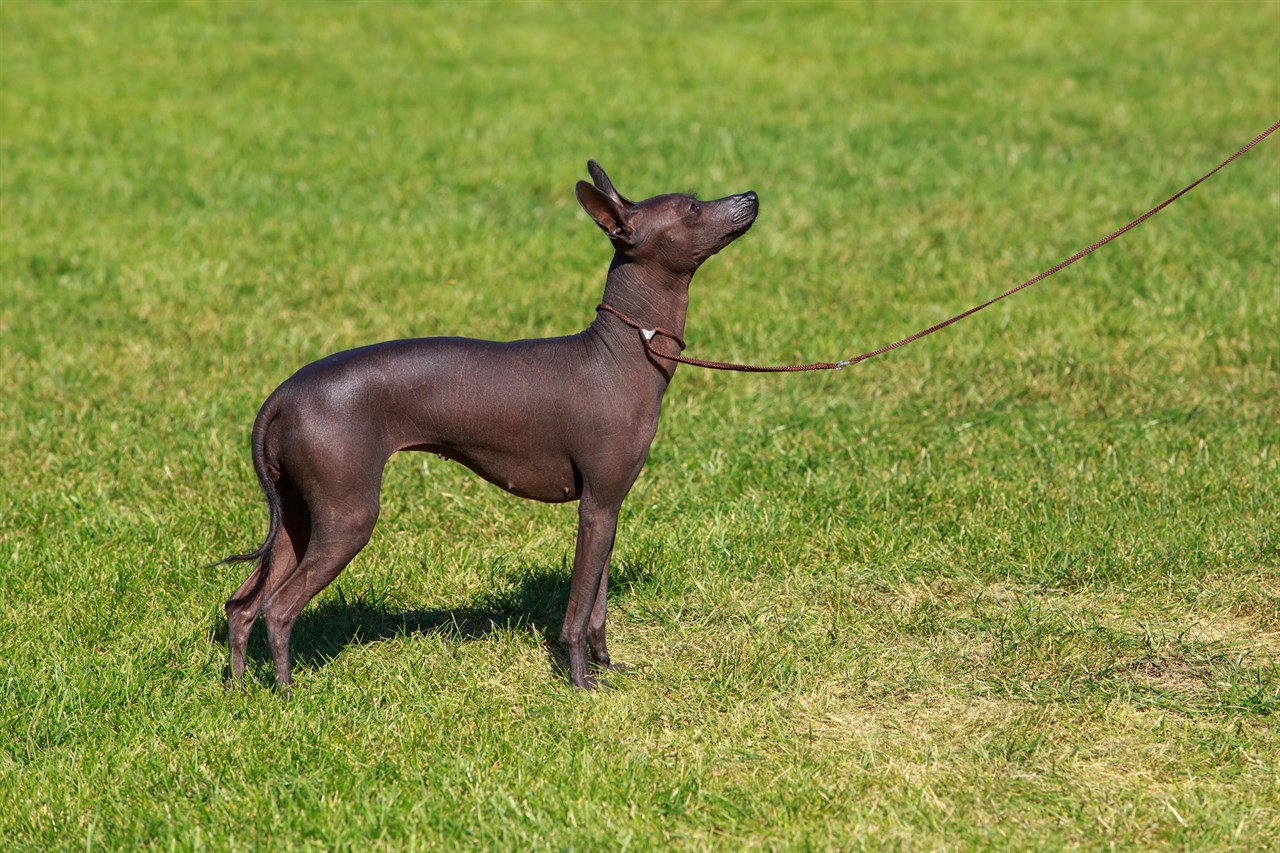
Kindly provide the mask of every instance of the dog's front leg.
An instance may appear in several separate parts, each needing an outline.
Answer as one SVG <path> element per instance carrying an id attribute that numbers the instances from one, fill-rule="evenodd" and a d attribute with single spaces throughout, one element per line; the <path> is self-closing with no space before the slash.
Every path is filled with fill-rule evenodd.
<path id="1" fill-rule="evenodd" d="M 625 667 L 613 663 L 607 649 L 605 633 L 607 602 L 611 556 L 611 552 L 605 558 L 604 566 L 596 597 L 588 623 L 587 632 L 587 643 L 589 652 L 597 667 L 618 671 L 624 671 Z"/>
<path id="2" fill-rule="evenodd" d="M 601 587 L 611 554 L 617 525 L 618 506 L 603 506 L 585 494 L 579 506 L 579 527 L 569 600 L 559 640 L 568 652 L 570 677 L 574 687 L 590 690 L 597 688 L 596 680 L 589 675 L 586 643 L 589 620 L 596 606 L 598 594 L 604 593 Z M 602 623 L 599 627 L 601 636 L 604 628 Z"/>

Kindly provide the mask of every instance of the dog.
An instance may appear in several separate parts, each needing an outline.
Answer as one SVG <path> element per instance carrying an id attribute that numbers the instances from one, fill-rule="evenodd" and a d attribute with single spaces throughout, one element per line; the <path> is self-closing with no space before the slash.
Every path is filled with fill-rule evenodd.
<path id="1" fill-rule="evenodd" d="M 559 640 L 567 651 L 571 685 L 589 691 L 599 685 L 593 671 L 614 668 L 605 639 L 608 574 L 620 507 L 644 465 L 658 425 L 664 394 L 675 371 L 685 323 L 690 281 L 701 265 L 752 227 L 760 206 L 754 190 L 706 202 L 685 194 L 664 194 L 635 203 L 624 198 L 595 161 L 587 163 L 592 182 L 578 181 L 575 196 L 615 249 L 597 314 L 585 331 L 565 337 L 498 342 L 455 337 L 394 340 L 336 353 L 299 369 L 265 400 L 252 429 L 252 460 L 268 506 L 269 530 L 259 549 L 221 561 L 257 563 L 226 603 L 231 680 L 242 678 L 249 635 L 259 614 L 266 623 L 278 686 L 287 695 L 292 685 L 291 633 L 302 608 L 343 570 L 369 540 L 379 514 L 382 471 L 390 455 L 401 450 L 428 451 L 457 462 L 518 497 L 547 502 L 579 501 L 579 523 L 568 602 Z"/>

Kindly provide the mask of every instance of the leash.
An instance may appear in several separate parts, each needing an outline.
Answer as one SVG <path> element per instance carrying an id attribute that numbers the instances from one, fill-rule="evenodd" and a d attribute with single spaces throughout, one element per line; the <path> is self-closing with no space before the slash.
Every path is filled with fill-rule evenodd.
<path id="1" fill-rule="evenodd" d="M 657 327 L 646 327 L 606 303 L 597 306 L 597 312 L 606 311 L 640 333 L 645 350 L 652 357 L 709 369 L 764 373 L 776 373 L 842 369 L 881 355 L 937 332 L 1057 273 L 1131 230 L 1163 210 L 1253 148 L 1259 143 L 1280 128 L 1279 120 L 1209 172 L 1150 210 L 1051 268 L 991 299 L 952 317 L 878 349 L 837 362 L 818 362 L 790 365 L 757 365 L 707 360 L 661 353 L 654 350 L 652 345 L 653 337 L 660 335 L 674 341 L 682 351 L 686 348 L 684 341 L 673 332 Z"/>

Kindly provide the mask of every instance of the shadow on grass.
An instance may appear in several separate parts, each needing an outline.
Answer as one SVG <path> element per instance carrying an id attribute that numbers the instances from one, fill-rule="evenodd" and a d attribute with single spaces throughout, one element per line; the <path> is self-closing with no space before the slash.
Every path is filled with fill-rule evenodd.
<path id="1" fill-rule="evenodd" d="M 494 632 L 513 629 L 531 630 L 540 636 L 556 674 L 567 679 L 567 658 L 558 642 L 559 626 L 569 594 L 569 573 L 566 566 L 557 568 L 533 567 L 522 570 L 505 589 L 480 596 L 471 606 L 439 609 L 404 608 L 396 601 L 371 589 L 351 596 L 338 586 L 317 605 L 308 606 L 299 617 L 292 636 L 294 670 L 321 669 L 350 646 L 370 644 L 396 638 L 420 635 L 437 635 L 465 641 L 482 640 Z M 270 651 L 260 619 L 256 624 L 247 651 L 247 677 L 255 676 L 265 684 L 275 684 Z M 226 648 L 227 624 L 224 616 L 219 616 L 209 633 L 209 642 Z"/>

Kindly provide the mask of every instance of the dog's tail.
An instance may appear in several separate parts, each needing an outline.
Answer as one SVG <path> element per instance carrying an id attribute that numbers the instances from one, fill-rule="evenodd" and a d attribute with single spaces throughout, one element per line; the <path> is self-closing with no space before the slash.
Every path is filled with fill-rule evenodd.
<path id="1" fill-rule="evenodd" d="M 250 552 L 230 555 L 212 564 L 217 565 L 255 561 L 268 559 L 282 523 L 283 514 L 281 497 L 275 480 L 268 469 L 265 450 L 267 432 L 278 411 L 272 399 L 268 399 L 258 414 L 252 431 L 251 450 L 254 468 L 267 503 L 269 518 L 268 531 L 264 540 L 258 548 Z"/>

